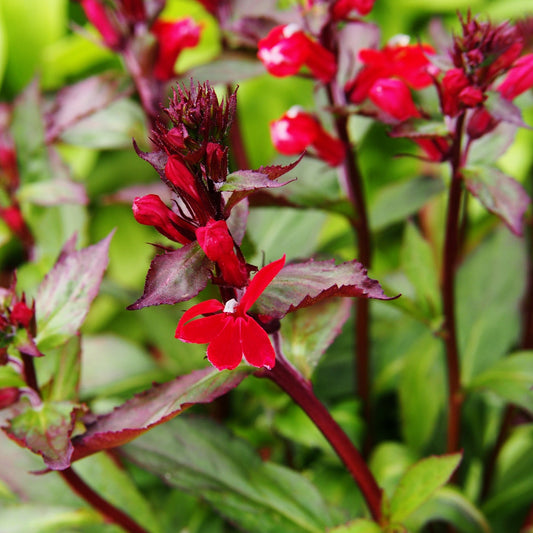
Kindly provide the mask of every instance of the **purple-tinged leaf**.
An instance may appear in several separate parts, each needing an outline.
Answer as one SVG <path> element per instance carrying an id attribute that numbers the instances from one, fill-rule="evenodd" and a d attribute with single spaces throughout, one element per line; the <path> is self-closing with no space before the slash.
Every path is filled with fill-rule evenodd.
<path id="1" fill-rule="evenodd" d="M 73 126 L 82 119 L 106 107 L 115 100 L 126 95 L 127 91 L 120 88 L 123 81 L 106 74 L 91 77 L 75 84 L 64 88 L 59 91 L 50 108 L 45 115 L 46 123 L 46 143 L 54 142 L 64 131 Z"/>
<path id="2" fill-rule="evenodd" d="M 144 184 L 138 184 L 125 187 L 113 193 L 103 197 L 103 201 L 111 203 L 122 203 L 132 205 L 135 198 L 140 196 L 144 196 L 150 194 L 155 194 L 159 196 L 165 204 L 170 204 L 171 200 L 171 190 L 162 182 L 161 181 Z"/>
<path id="3" fill-rule="evenodd" d="M 163 180 L 167 182 L 165 171 L 165 167 L 168 160 L 169 155 L 162 150 L 157 151 L 145 152 L 140 149 L 135 141 L 133 141 L 133 145 L 136 152 L 139 157 L 144 160 L 148 162 L 158 173 Z"/>
<path id="4" fill-rule="evenodd" d="M 47 466 L 54 470 L 61 470 L 68 467 L 74 450 L 70 438 L 74 428 L 76 418 L 81 412 L 81 408 L 72 402 L 45 402 L 35 407 L 27 403 L 19 414 L 10 420 L 4 430 L 15 442 L 42 456 Z"/>
<path id="5" fill-rule="evenodd" d="M 128 307 L 129 310 L 136 310 L 155 305 L 170 304 L 186 301 L 192 298 L 205 288 L 211 275 L 212 263 L 195 241 L 188 244 L 177 250 L 159 255 L 153 259 L 147 275 L 144 290 L 142 297 Z"/>
<path id="6" fill-rule="evenodd" d="M 277 188 L 287 184 L 295 180 L 295 178 L 283 183 L 278 183 L 274 181 L 281 176 L 291 171 L 302 159 L 303 155 L 289 165 L 280 165 L 262 166 L 256 170 L 240 170 L 228 175 L 225 181 L 218 186 L 218 190 L 233 193 L 226 201 L 225 211 L 228 215 L 234 206 L 247 196 L 253 192 L 259 190 L 271 188 Z"/>
<path id="7" fill-rule="evenodd" d="M 84 186 L 80 183 L 64 179 L 52 179 L 54 180 L 26 184 L 20 187 L 17 193 L 18 200 L 22 203 L 27 202 L 35 205 L 46 206 L 53 206 L 68 203 L 72 203 L 85 205 L 88 201 L 87 195 Z"/>
<path id="8" fill-rule="evenodd" d="M 356 260 L 335 265 L 334 260 L 328 261 L 315 261 L 311 259 L 306 262 L 286 265 L 269 285 L 256 302 L 257 311 L 262 314 L 281 319 L 287 313 L 303 307 L 309 306 L 327 298 L 336 296 L 345 297 L 359 297 L 385 300 L 393 299 L 385 295 L 378 281 L 372 279 L 367 276 L 367 270 Z"/>
<path id="9" fill-rule="evenodd" d="M 281 327 L 283 351 L 285 355 L 306 378 L 310 378 L 321 357 L 334 340 L 340 334 L 343 325 L 350 315 L 351 301 L 347 299 L 332 298 L 289 315 L 281 322 Z"/>
<path id="10" fill-rule="evenodd" d="M 530 202 L 528 194 L 520 183 L 493 167 L 479 167 L 464 168 L 463 174 L 467 189 L 491 212 L 500 217 L 513 233 L 520 236 L 523 230 L 523 216 Z"/>
<path id="11" fill-rule="evenodd" d="M 35 341 L 41 350 L 59 345 L 68 338 L 77 333 L 87 314 L 92 301 L 97 294 L 103 275 L 108 263 L 108 251 L 112 233 L 98 243 L 81 250 L 62 253 L 53 268 L 47 275 L 39 287 L 35 301 L 38 334 Z"/>
<path id="12" fill-rule="evenodd" d="M 390 130 L 389 135 L 392 137 L 397 137 L 401 138 L 405 137 L 414 139 L 419 138 L 431 138 L 448 137 L 450 133 L 446 125 L 441 121 L 430 121 L 423 119 L 416 119 L 403 122 Z"/>
<path id="13" fill-rule="evenodd" d="M 88 428 L 86 433 L 73 439 L 74 449 L 73 461 L 87 456 L 98 451 L 116 447 L 131 441 L 155 426 L 163 423 L 178 415 L 192 404 L 208 403 L 236 387 L 252 370 L 248 368 L 242 368 L 231 371 L 219 371 L 211 367 L 190 373 L 163 384 L 156 384 L 150 389 L 133 397 L 110 413 L 99 417 Z"/>
<path id="14" fill-rule="evenodd" d="M 495 163 L 501 156 L 505 154 L 514 141 L 519 126 L 506 122 L 500 122 L 492 131 L 476 140 L 472 143 L 468 151 L 467 161 L 468 165 L 487 165 L 491 163 Z"/>
<path id="15" fill-rule="evenodd" d="M 524 122 L 521 111 L 517 106 L 510 101 L 503 98 L 498 91 L 488 91 L 488 97 L 484 104 L 487 110 L 495 119 L 510 123 L 520 127 L 524 127 L 529 129 L 529 126 Z"/>

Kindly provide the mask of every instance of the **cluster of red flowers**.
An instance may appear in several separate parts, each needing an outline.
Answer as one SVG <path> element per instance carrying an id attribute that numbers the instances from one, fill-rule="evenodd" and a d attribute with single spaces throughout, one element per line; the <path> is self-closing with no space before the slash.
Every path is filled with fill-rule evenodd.
<path id="1" fill-rule="evenodd" d="M 108 2 L 101 0 L 79 0 L 89 21 L 94 25 L 101 35 L 106 46 L 115 51 L 123 51 L 127 44 L 137 33 L 139 28 L 148 26 L 157 43 L 157 51 L 153 69 L 153 75 L 157 80 L 165 81 L 175 77 L 174 66 L 183 49 L 196 46 L 199 42 L 201 27 L 190 18 L 186 18 L 178 20 L 167 20 L 157 17 L 159 9 L 156 13 L 148 13 L 143 0 L 117 0 L 115 9 L 111 7 Z"/>
<path id="2" fill-rule="evenodd" d="M 214 282 L 233 297 L 222 303 L 216 300 L 209 300 L 190 309 L 179 322 L 175 337 L 187 342 L 210 343 L 207 354 L 211 363 L 219 369 L 235 368 L 244 357 L 251 364 L 258 367 L 272 367 L 275 361 L 273 348 L 263 327 L 247 311 L 283 265 L 284 259 L 268 265 L 256 274 L 250 283 L 250 273 L 254 268 L 247 264 L 228 227 L 224 198 L 217 186 L 225 182 L 227 174 L 227 150 L 223 142 L 230 129 L 235 106 L 235 94 L 220 104 L 214 91 L 207 85 L 200 85 L 187 90 L 180 87 L 176 90 L 168 108 L 164 110 L 171 124 L 169 129 L 163 121 L 157 122 L 152 140 L 159 150 L 151 153 L 138 152 L 141 157 L 151 163 L 169 189 L 172 207 L 167 206 L 160 197 L 154 194 L 136 198 L 133 204 L 133 214 L 138 222 L 153 226 L 167 238 L 186 246 L 197 243 L 215 267 Z M 198 314 L 218 314 L 190 322 Z"/>

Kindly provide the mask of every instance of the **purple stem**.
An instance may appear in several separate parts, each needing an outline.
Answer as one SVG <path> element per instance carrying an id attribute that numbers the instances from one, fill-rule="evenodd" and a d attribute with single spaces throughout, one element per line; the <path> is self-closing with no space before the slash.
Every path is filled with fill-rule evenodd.
<path id="1" fill-rule="evenodd" d="M 342 180 L 345 185 L 349 199 L 355 210 L 355 216 L 351 223 L 355 232 L 358 251 L 358 259 L 366 268 L 370 268 L 372 251 L 371 246 L 371 237 L 367 213 L 363 180 L 357 161 L 357 155 L 350 141 L 347 124 L 348 120 L 347 116 L 343 114 L 337 114 L 334 119 L 337 135 L 345 147 L 346 156 L 339 170 Z M 369 299 L 358 298 L 355 305 L 356 309 L 355 326 L 356 341 L 354 358 L 355 362 L 355 382 L 362 404 L 363 417 L 367 426 L 365 441 L 363 447 L 366 454 L 370 451 L 373 439 L 373 429 L 370 400 L 370 343 L 369 326 L 370 322 Z M 340 96 L 336 96 L 337 89 L 333 81 L 327 88 L 331 106 L 340 105 Z"/>
<path id="2" fill-rule="evenodd" d="M 451 161 L 452 173 L 448 203 L 443 259 L 442 285 L 441 290 L 444 318 L 443 333 L 445 345 L 448 375 L 448 401 L 449 407 L 447 441 L 447 453 L 456 452 L 459 448 L 461 405 L 462 406 L 463 397 L 460 386 L 460 368 L 456 329 L 455 310 L 455 274 L 458 255 L 459 241 L 459 220 L 462 192 L 462 179 L 461 172 L 462 162 L 461 143 L 465 116 L 463 112 L 457 119 Z"/>
<path id="3" fill-rule="evenodd" d="M 71 467 L 59 472 L 59 473 L 72 490 L 82 498 L 109 521 L 118 525 L 128 532 L 133 533 L 148 533 L 148 531 L 139 525 L 131 518 L 121 510 L 114 506 L 104 499 L 82 480 L 73 469 Z"/>
<path id="4" fill-rule="evenodd" d="M 275 335 L 276 355 L 276 364 L 272 370 L 260 370 L 256 376 L 269 378 L 291 397 L 303 410 L 327 439 L 358 485 L 366 502 L 373 519 L 380 524 L 385 520 L 382 511 L 382 492 L 361 454 L 322 403 L 318 400 L 313 391 L 311 383 L 295 370 L 279 351 L 279 332 Z"/>

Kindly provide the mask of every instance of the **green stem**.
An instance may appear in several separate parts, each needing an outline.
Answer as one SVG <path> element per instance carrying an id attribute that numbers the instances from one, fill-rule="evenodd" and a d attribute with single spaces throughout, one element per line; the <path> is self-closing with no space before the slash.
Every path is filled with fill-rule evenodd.
<path id="1" fill-rule="evenodd" d="M 373 519 L 379 524 L 383 524 L 384 518 L 382 511 L 382 492 L 361 454 L 322 403 L 318 400 L 313 391 L 311 383 L 294 369 L 281 353 L 279 346 L 279 333 L 275 335 L 276 353 L 276 364 L 272 370 L 265 370 L 259 371 L 256 376 L 269 378 L 291 397 L 303 410 L 329 442 L 352 476 L 360 489 Z"/>
<path id="2" fill-rule="evenodd" d="M 461 408 L 463 399 L 460 383 L 460 368 L 455 315 L 455 274 L 458 255 L 459 241 L 459 218 L 462 194 L 462 180 L 461 171 L 462 163 L 461 144 L 465 114 L 461 114 L 457 119 L 451 163 L 452 173 L 448 203 L 443 258 L 443 267 L 441 292 L 443 305 L 444 323 L 443 330 L 446 354 L 448 377 L 448 401 L 449 407 L 447 441 L 447 453 L 453 453 L 459 449 Z"/>

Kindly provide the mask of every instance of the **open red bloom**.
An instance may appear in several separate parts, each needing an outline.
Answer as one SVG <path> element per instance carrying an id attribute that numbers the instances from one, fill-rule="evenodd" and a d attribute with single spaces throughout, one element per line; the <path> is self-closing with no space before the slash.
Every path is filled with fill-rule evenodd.
<path id="1" fill-rule="evenodd" d="M 151 32 L 156 36 L 159 45 L 158 54 L 154 70 L 154 76 L 159 80 L 166 81 L 175 76 L 174 67 L 179 55 L 184 48 L 195 47 L 199 41 L 201 27 L 194 22 L 190 17 L 175 21 L 169 21 L 158 19 L 151 28 Z"/>
<path id="2" fill-rule="evenodd" d="M 345 151 L 344 146 L 340 140 L 332 136 L 325 130 L 314 116 L 295 107 L 289 110 L 279 119 L 270 123 L 270 131 L 273 144 L 279 152 L 285 155 L 295 155 L 300 153 L 311 145 L 316 151 L 318 156 L 332 166 L 336 166 L 340 164 L 345 156 Z"/>
<path id="3" fill-rule="evenodd" d="M 176 329 L 175 337 L 185 342 L 194 343 L 209 343 L 207 350 L 207 359 L 219 370 L 236 368 L 244 357 L 249 364 L 258 368 L 262 367 L 271 368 L 275 365 L 275 352 L 266 332 L 247 312 L 265 289 L 283 267 L 285 262 L 285 255 L 282 258 L 263 267 L 252 279 L 240 301 L 230 300 L 225 305 L 217 300 L 211 299 L 196 305 L 184 313 Z M 196 320 L 191 319 L 204 314 L 210 315 Z"/>
<path id="4" fill-rule="evenodd" d="M 379 79 L 373 85 L 369 93 L 369 97 L 375 105 L 387 113 L 395 119 L 402 121 L 412 117 L 419 117 L 421 116 L 413 101 L 411 93 L 407 85 L 402 81 L 398 79 Z"/>
<path id="5" fill-rule="evenodd" d="M 511 100 L 532 87 L 533 87 L 533 54 L 528 54 L 519 58 L 510 69 L 503 82 L 499 85 L 497 89 L 505 100 Z"/>
<path id="6" fill-rule="evenodd" d="M 424 88 L 432 84 L 433 80 L 428 71 L 431 65 L 426 55 L 435 54 L 434 50 L 431 46 L 424 44 L 408 45 L 397 44 L 384 46 L 383 50 L 362 49 L 359 54 L 359 58 L 365 65 L 353 80 L 347 84 L 346 89 L 352 102 L 358 104 L 367 98 L 374 84 L 379 80 L 386 78 L 394 78 L 402 80 L 409 87 L 416 90 Z"/>
<path id="7" fill-rule="evenodd" d="M 335 56 L 318 42 L 312 39 L 295 24 L 291 24 L 283 26 L 278 26 L 272 29 L 268 35 L 258 43 L 258 56 L 270 74 L 279 77 L 283 77 L 296 74 L 302 66 L 307 66 L 314 77 L 326 83 L 331 81 L 337 70 Z"/>

